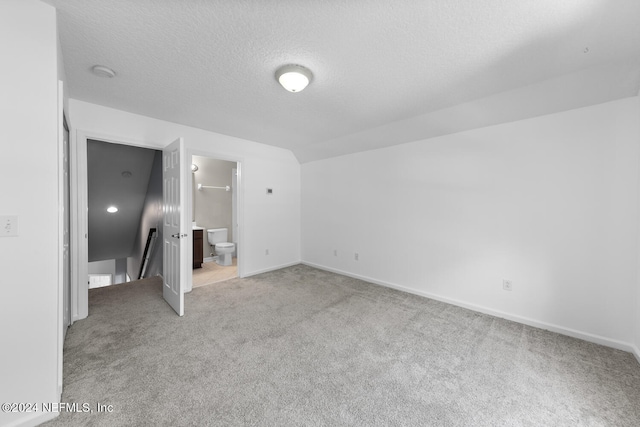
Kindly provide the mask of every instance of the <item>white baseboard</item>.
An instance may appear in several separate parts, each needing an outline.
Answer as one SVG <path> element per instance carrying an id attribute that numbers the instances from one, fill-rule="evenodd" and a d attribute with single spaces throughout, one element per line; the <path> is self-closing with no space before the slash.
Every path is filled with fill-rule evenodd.
<path id="1" fill-rule="evenodd" d="M 78 315 L 72 316 L 72 324 L 77 321 L 85 319 L 88 315 L 88 312 L 87 315 L 81 316 Z"/>
<path id="2" fill-rule="evenodd" d="M 215 260 L 215 257 L 205 257 L 207 258 L 203 258 L 203 263 L 212 262 Z"/>
<path id="3" fill-rule="evenodd" d="M 624 342 L 585 332 L 580 331 L 517 315 L 500 311 L 431 293 L 425 292 L 360 275 L 304 261 L 301 261 L 302 264 L 354 278 L 382 286 L 425 297 L 478 312 L 505 319 L 530 326 L 550 331 L 575 338 L 633 353 L 640 364 L 640 352 L 638 348 L 629 343 Z"/>
<path id="4" fill-rule="evenodd" d="M 21 418 L 4 425 L 6 427 L 34 427 L 56 418 L 60 414 L 57 412 L 39 412 L 35 413 L 31 413 Z"/>
<path id="5" fill-rule="evenodd" d="M 251 272 L 246 273 L 241 277 L 248 277 L 268 272 L 278 270 L 284 268 L 293 266 L 301 264 L 300 260 L 295 262 L 293 262 L 267 268 L 259 270 L 255 270 Z"/>

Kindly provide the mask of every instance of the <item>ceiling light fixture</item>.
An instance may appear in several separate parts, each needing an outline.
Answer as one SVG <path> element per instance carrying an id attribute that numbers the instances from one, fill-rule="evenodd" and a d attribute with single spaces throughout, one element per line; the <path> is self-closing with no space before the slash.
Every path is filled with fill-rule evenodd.
<path id="1" fill-rule="evenodd" d="M 114 213 L 118 211 L 118 208 L 114 206 L 111 206 L 107 208 L 107 212 L 110 213 Z"/>
<path id="2" fill-rule="evenodd" d="M 93 74 L 94 74 L 100 77 L 112 78 L 116 75 L 115 71 L 108 67 L 100 65 L 96 65 L 91 68 Z"/>
<path id="3" fill-rule="evenodd" d="M 129 171 L 123 171 L 121 174 L 122 177 L 124 178 L 128 178 L 132 177 L 132 173 Z"/>
<path id="4" fill-rule="evenodd" d="M 275 75 L 277 80 L 287 91 L 294 92 L 299 92 L 306 88 L 306 87 L 310 82 L 312 78 L 312 74 L 310 70 L 302 66 L 294 64 L 289 64 L 281 67 L 277 70 Z"/>

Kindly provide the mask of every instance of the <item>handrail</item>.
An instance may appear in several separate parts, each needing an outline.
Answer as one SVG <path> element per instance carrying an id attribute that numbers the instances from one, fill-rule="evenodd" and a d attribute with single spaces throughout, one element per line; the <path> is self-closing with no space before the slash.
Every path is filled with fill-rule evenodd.
<path id="1" fill-rule="evenodd" d="M 152 251 L 153 245 L 157 237 L 157 228 L 150 228 L 145 248 L 139 274 L 138 280 L 143 278 L 147 268 L 149 260 L 150 255 Z"/>

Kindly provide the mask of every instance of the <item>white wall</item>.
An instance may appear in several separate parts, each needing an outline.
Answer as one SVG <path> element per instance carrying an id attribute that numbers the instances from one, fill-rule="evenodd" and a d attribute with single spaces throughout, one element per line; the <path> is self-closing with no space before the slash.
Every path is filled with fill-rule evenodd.
<path id="1" fill-rule="evenodd" d="M 121 258 L 115 260 L 115 270 L 114 283 L 116 284 L 127 283 L 127 258 Z"/>
<path id="2" fill-rule="evenodd" d="M 634 290 L 637 286 L 638 164 L 640 136 L 638 126 L 639 105 L 635 98 L 539 117 L 302 165 L 302 261 L 484 311 L 627 349 L 633 340 Z M 502 278 L 513 281 L 512 292 L 502 290 Z M 354 252 L 359 252 L 360 261 L 354 261 Z"/>
<path id="3" fill-rule="evenodd" d="M 155 155 L 146 194 L 138 229 L 131 255 L 127 260 L 127 270 L 129 275 L 132 280 L 137 280 L 139 276 L 150 228 L 156 228 L 156 239 L 150 254 L 148 254 L 149 262 L 145 271 L 145 277 L 151 277 L 163 274 L 163 255 L 162 251 L 163 231 L 163 201 L 162 178 L 162 154 L 159 150 Z"/>
<path id="4" fill-rule="evenodd" d="M 0 83 L 0 115 L 3 133 L 0 163 L 0 215 L 17 215 L 19 236 L 0 238 L 0 263 L 2 267 L 2 297 L 0 301 L 0 322 L 3 326 L 0 336 L 2 345 L 0 369 L 0 402 L 59 402 L 58 389 L 57 342 L 60 330 L 58 311 L 58 166 L 57 82 L 58 78 L 56 19 L 55 9 L 37 0 L 5 0 L 0 3 L 0 56 L 5 60 Z M 49 418 L 51 414 L 35 413 L 0 413 L 0 425 L 13 425 L 31 423 Z"/>
<path id="5" fill-rule="evenodd" d="M 115 275 L 116 270 L 115 259 L 105 260 L 90 262 L 88 264 L 88 274 L 111 274 L 113 279 Z"/>
<path id="6" fill-rule="evenodd" d="M 218 189 L 197 189 L 198 184 L 223 187 L 232 185 L 232 170 L 238 167 L 236 163 L 198 156 L 193 156 L 193 162 L 197 164 L 200 169 L 192 174 L 193 181 L 194 219 L 198 226 L 205 228 L 203 236 L 203 250 L 204 258 L 210 257 L 214 249 L 208 242 L 207 229 L 216 228 L 227 228 L 228 232 L 227 242 L 233 242 L 232 197 L 232 192 Z"/>
<path id="7" fill-rule="evenodd" d="M 242 177 L 244 212 L 244 230 L 240 231 L 244 238 L 242 268 L 245 276 L 300 262 L 300 165 L 290 151 L 232 137 L 172 123 L 71 99 L 70 104 L 70 113 L 76 130 L 126 141 L 139 141 L 142 146 L 160 148 L 183 136 L 188 150 L 193 154 L 213 157 L 225 160 L 242 161 Z M 266 196 L 266 187 L 274 188 L 274 195 Z M 269 255 L 265 255 L 265 249 L 269 249 Z"/>
<path id="8" fill-rule="evenodd" d="M 88 275 L 103 275 L 108 274 L 111 276 L 110 283 L 111 285 L 116 284 L 116 262 L 115 258 L 110 260 L 104 260 L 98 261 L 88 262 Z M 94 279 L 93 283 L 89 277 L 88 281 L 89 285 L 89 289 L 101 287 L 105 285 L 103 281 L 96 282 Z"/>

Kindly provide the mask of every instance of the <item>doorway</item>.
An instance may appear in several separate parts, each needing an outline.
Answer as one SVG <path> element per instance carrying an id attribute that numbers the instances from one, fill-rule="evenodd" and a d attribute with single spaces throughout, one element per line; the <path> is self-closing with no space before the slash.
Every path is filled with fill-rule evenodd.
<path id="1" fill-rule="evenodd" d="M 157 229 L 162 234 L 163 193 L 162 188 L 162 153 L 157 150 L 107 142 L 91 138 L 87 143 L 88 255 L 89 288 L 97 287 L 101 285 L 119 284 L 140 279 L 140 266 L 146 261 L 145 277 L 162 274 L 162 252 L 155 243 L 157 238 Z M 146 255 L 143 256 L 147 242 L 152 244 Z M 93 278 L 102 278 L 99 282 Z"/>
<path id="2" fill-rule="evenodd" d="M 72 303 L 71 311 L 73 322 L 88 317 L 88 224 L 87 212 L 88 208 L 87 191 L 87 142 L 92 139 L 133 147 L 149 148 L 155 150 L 161 150 L 164 146 L 158 143 L 117 137 L 79 129 L 71 140 L 72 166 L 71 170 L 72 234 L 71 255 L 73 282 L 71 295 Z M 223 153 L 208 149 L 194 149 L 187 146 L 186 152 L 189 159 L 193 155 L 203 156 L 236 162 L 237 168 L 236 202 L 237 206 L 237 231 L 233 239 L 237 241 L 237 257 L 238 277 L 243 277 L 244 266 L 242 261 L 244 232 L 243 227 L 243 189 L 242 174 L 244 161 L 241 157 L 228 157 Z M 181 209 L 188 217 L 192 215 L 192 192 L 187 192 L 187 200 Z M 192 275 L 188 273 L 186 279 L 181 286 L 184 293 L 192 290 Z M 191 232 L 189 236 L 186 252 L 188 260 L 192 257 Z M 185 268 L 191 268 L 190 264 L 185 264 Z"/>
<path id="3" fill-rule="evenodd" d="M 197 287 L 217 283 L 238 277 L 238 182 L 238 162 L 205 156 L 192 155 L 192 198 L 193 250 L 193 264 L 192 287 Z"/>

